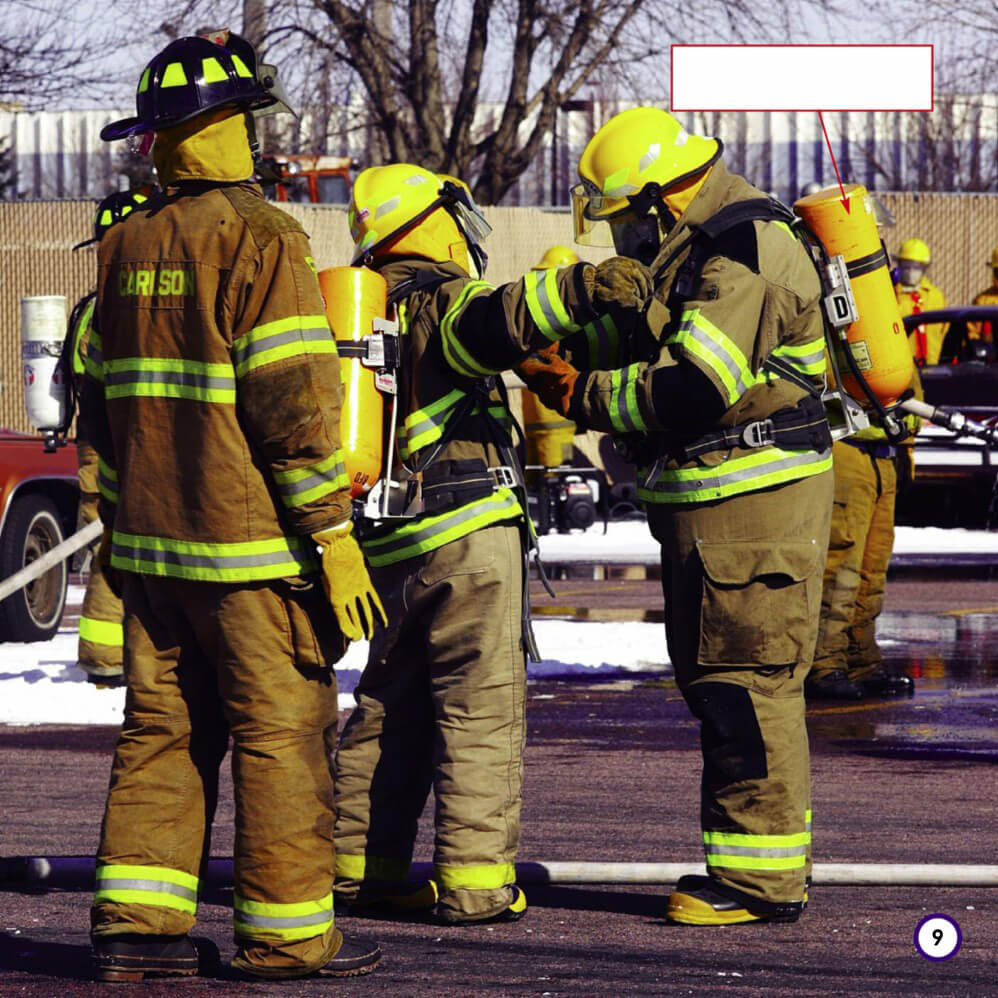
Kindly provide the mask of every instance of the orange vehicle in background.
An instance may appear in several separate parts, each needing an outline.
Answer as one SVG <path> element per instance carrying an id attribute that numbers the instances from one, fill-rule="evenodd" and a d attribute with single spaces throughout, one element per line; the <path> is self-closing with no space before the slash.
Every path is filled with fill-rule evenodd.
<path id="1" fill-rule="evenodd" d="M 265 157 L 263 163 L 276 179 L 262 179 L 267 197 L 278 202 L 337 204 L 346 205 L 349 201 L 353 176 L 359 165 L 349 157 L 324 155 L 290 155 L 275 157 Z"/>

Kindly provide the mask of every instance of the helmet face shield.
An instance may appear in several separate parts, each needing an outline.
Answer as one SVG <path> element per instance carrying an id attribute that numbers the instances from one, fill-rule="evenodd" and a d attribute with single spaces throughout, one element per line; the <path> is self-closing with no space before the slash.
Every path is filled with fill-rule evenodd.
<path id="1" fill-rule="evenodd" d="M 649 266 L 658 254 L 660 240 L 658 217 L 654 214 L 648 214 L 640 217 L 631 213 L 609 220 L 613 245 L 618 255 L 638 260 Z"/>
<path id="2" fill-rule="evenodd" d="M 599 210 L 609 200 L 598 194 L 593 194 L 588 185 L 579 182 L 571 190 L 571 204 L 575 242 L 581 245 L 600 247 L 613 247 L 614 240 L 607 218 L 599 214 Z"/>

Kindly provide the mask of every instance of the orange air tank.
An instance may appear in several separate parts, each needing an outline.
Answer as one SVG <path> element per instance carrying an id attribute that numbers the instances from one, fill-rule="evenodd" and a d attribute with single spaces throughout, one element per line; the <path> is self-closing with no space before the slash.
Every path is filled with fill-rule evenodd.
<path id="1" fill-rule="evenodd" d="M 363 498 L 380 478 L 383 461 L 383 396 L 376 386 L 376 371 L 363 365 L 360 357 L 339 357 L 344 393 L 340 430 L 346 470 L 350 480 L 352 498 Z M 337 343 L 358 342 L 371 335 L 373 320 L 386 316 L 387 286 L 385 279 L 375 271 L 362 267 L 341 266 L 323 270 L 318 275 L 333 336 Z"/>
<path id="2" fill-rule="evenodd" d="M 850 184 L 843 187 L 849 211 L 843 203 L 843 193 L 836 185 L 795 201 L 794 210 L 821 241 L 830 257 L 841 255 L 846 263 L 858 318 L 847 327 L 846 335 L 850 349 L 859 369 L 870 388 L 885 407 L 892 406 L 911 383 L 913 372 L 912 356 L 890 275 L 888 259 L 877 228 L 874 202 L 862 185 Z M 867 404 L 865 395 L 843 359 L 840 365 L 844 389 L 861 404 Z"/>

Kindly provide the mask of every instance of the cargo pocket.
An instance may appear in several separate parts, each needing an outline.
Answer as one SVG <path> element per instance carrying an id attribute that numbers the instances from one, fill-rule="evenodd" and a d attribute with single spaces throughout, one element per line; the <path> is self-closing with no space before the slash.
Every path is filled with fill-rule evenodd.
<path id="1" fill-rule="evenodd" d="M 739 542 L 696 542 L 703 572 L 698 663 L 704 666 L 745 667 L 785 666 L 812 659 L 820 601 L 820 552 L 815 541 L 805 540 L 769 543 L 761 541 Z"/>
<path id="2" fill-rule="evenodd" d="M 296 664 L 302 669 L 333 668 L 346 652 L 349 645 L 341 630 L 331 605 L 325 597 L 321 584 L 296 580 L 283 580 L 285 588 L 283 594 Z"/>
<path id="3" fill-rule="evenodd" d="M 483 574 L 494 565 L 496 558 L 496 544 L 501 536 L 500 532 L 507 525 L 496 525 L 472 533 L 435 549 L 426 556 L 426 561 L 418 573 L 419 581 L 428 587 L 453 577 Z"/>

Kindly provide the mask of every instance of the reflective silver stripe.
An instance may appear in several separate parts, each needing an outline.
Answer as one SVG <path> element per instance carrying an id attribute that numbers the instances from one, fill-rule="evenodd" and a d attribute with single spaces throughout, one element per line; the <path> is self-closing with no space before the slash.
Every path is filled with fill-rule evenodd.
<path id="1" fill-rule="evenodd" d="M 241 367 L 253 356 L 280 346 L 301 341 L 311 342 L 331 339 L 331 332 L 327 326 L 308 328 L 294 328 L 249 340 L 232 351 L 232 358 L 234 366 Z"/>
<path id="2" fill-rule="evenodd" d="M 301 549 L 299 544 L 289 541 L 288 549 L 282 550 L 241 555 L 200 555 L 125 544 L 115 539 L 112 544 L 112 555 L 117 558 L 163 565 L 174 565 L 180 567 L 216 569 L 221 570 L 260 567 L 296 562 L 301 568 L 310 569 L 315 568 L 315 559 Z"/>
<path id="3" fill-rule="evenodd" d="M 562 336 L 576 331 L 580 328 L 573 323 L 566 325 L 558 315 L 549 295 L 547 275 L 555 271 L 549 271 L 542 273 L 538 273 L 535 289 L 537 302 L 549 327 L 556 337 Z M 562 310 L 568 313 L 560 299 L 559 304 Z M 553 282 L 554 286 L 557 294 L 557 284 Z"/>
<path id="4" fill-rule="evenodd" d="M 706 488 L 715 488 L 722 489 L 731 484 L 764 477 L 776 472 L 823 462 L 828 459 L 830 451 L 819 452 L 810 451 L 796 455 L 791 455 L 772 463 L 758 464 L 719 475 L 708 473 L 714 469 L 698 468 L 695 472 L 701 477 L 678 480 L 665 478 L 670 472 L 663 472 L 663 477 L 652 485 L 651 489 L 656 492 L 679 493 L 699 491 Z"/>
<path id="5" fill-rule="evenodd" d="M 196 891 L 171 882 L 142 879 L 124 878 L 99 878 L 98 883 L 98 890 L 137 890 L 174 895 L 195 902 L 199 899 Z"/>
<path id="6" fill-rule="evenodd" d="M 111 388 L 118 385 L 161 384 L 179 385 L 210 390 L 227 390 L 234 391 L 236 386 L 235 378 L 205 375 L 187 371 L 170 371 L 137 369 L 106 372 L 105 377 L 106 387 Z"/>
<path id="7" fill-rule="evenodd" d="M 717 358 L 730 374 L 737 390 L 735 400 L 747 391 L 752 384 L 745 381 L 742 368 L 725 348 L 706 332 L 698 327 L 693 320 L 684 320 L 681 324 L 678 331 L 681 337 L 684 332 Z"/>
<path id="8" fill-rule="evenodd" d="M 278 929 L 329 924 L 333 919 L 333 910 L 331 909 L 301 916 L 267 916 L 254 914 L 238 909 L 237 920 L 244 925 L 257 928 L 269 928 Z"/>
<path id="9" fill-rule="evenodd" d="M 799 846 L 782 848 L 763 848 L 743 846 L 736 846 L 705 843 L 705 852 L 710 855 L 750 856 L 767 857 L 786 857 L 806 855 L 807 851 L 807 845 L 803 844 Z"/>
<path id="10" fill-rule="evenodd" d="M 278 491 L 284 496 L 291 496 L 303 493 L 322 484 L 334 483 L 342 476 L 346 474 L 344 461 L 339 461 L 327 470 L 314 472 L 307 477 L 291 482 L 277 483 Z"/>

